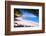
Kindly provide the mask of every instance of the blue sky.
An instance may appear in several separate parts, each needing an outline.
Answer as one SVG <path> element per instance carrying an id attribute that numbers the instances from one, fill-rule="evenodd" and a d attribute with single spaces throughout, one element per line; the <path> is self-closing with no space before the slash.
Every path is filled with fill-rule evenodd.
<path id="1" fill-rule="evenodd" d="M 39 23 L 37 22 L 39 22 L 39 18 L 35 15 L 31 13 L 30 13 L 26 10 L 19 9 L 21 10 L 19 11 L 23 14 L 21 15 L 24 16 L 23 20 L 31 21 Z"/>

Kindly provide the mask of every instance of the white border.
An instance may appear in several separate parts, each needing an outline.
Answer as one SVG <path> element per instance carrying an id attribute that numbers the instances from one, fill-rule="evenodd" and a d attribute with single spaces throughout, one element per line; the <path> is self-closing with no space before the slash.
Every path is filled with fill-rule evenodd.
<path id="1" fill-rule="evenodd" d="M 11 31 L 18 31 L 22 30 L 20 31 L 28 30 L 42 30 L 42 7 L 40 6 L 29 6 L 17 5 L 11 5 Z M 25 28 L 21 29 L 23 28 L 18 29 L 20 28 L 14 28 L 14 8 L 18 8 L 29 9 L 39 9 L 39 27 L 35 27 Z M 34 28 L 35 28 L 36 29 L 34 29 Z"/>

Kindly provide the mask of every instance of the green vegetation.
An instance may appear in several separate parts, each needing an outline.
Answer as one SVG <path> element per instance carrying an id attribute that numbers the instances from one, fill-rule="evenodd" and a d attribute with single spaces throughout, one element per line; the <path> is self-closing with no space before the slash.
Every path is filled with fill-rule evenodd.
<path id="1" fill-rule="evenodd" d="M 17 9 L 15 9 L 14 12 L 15 16 L 21 16 L 23 14 Z"/>

